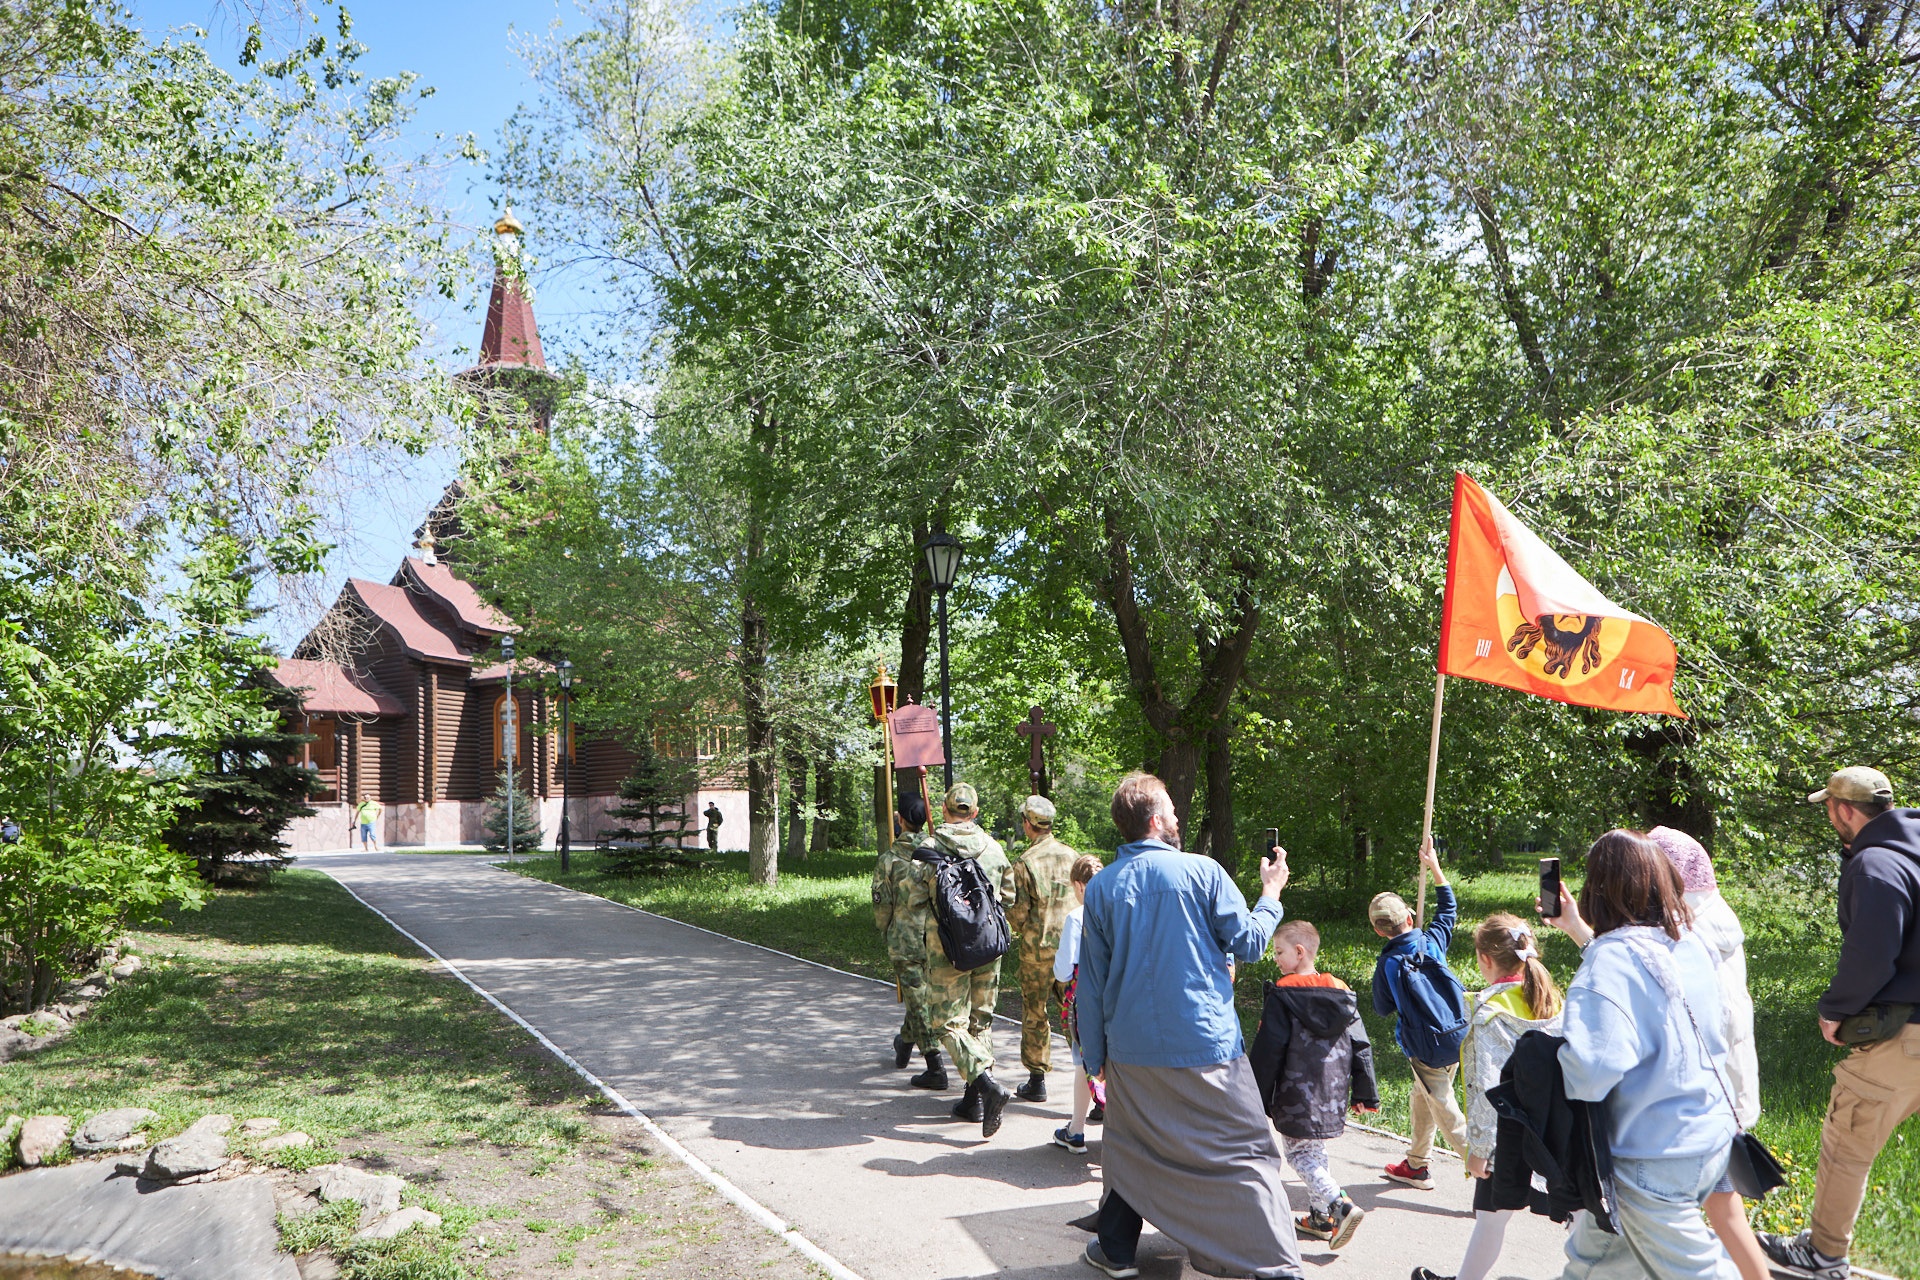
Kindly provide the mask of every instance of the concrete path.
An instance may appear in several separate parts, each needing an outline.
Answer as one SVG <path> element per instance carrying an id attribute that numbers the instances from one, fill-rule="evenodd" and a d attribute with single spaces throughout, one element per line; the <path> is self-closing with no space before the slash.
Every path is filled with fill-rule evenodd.
<path id="1" fill-rule="evenodd" d="M 1056 1048 L 1050 1105 L 1010 1105 L 1004 1127 L 992 1142 L 947 1115 L 958 1090 L 939 1095 L 911 1089 L 892 1065 L 890 1039 L 900 1020 L 891 985 L 825 968 L 587 895 L 511 875 L 473 857 L 357 853 L 306 859 L 410 933 L 636 1106 L 691 1152 L 864 1280 L 936 1280 L 1002 1273 L 1023 1280 L 1075 1280 L 1095 1274 L 1077 1257 L 1088 1237 L 1065 1224 L 1094 1206 L 1099 1193 L 1097 1133 L 1087 1156 L 1074 1156 L 1049 1141 L 1066 1116 L 1071 1083 L 1066 1053 Z M 1472 1223 L 1469 1189 L 1457 1162 L 1436 1161 L 1439 1189 L 1423 1193 L 1384 1181 L 1377 1169 L 1403 1152 L 1392 1139 L 1353 1130 L 1334 1144 L 1335 1174 L 1369 1216 L 1339 1256 L 1304 1241 L 1308 1274 L 1400 1280 L 1418 1263 L 1449 1273 L 1458 1262 Z M 1562 1231 L 1544 1219 L 1523 1217 L 1514 1223 L 1497 1276 L 1544 1280 L 1560 1273 Z M 1149 1233 L 1142 1246 L 1142 1276 L 1157 1280 L 1193 1275 L 1176 1245 Z M 1004 1022 L 994 1034 L 1006 1079 L 1018 1082 L 1018 1027 Z M 1295 1209 L 1305 1212 L 1304 1191 L 1295 1183 Z"/>

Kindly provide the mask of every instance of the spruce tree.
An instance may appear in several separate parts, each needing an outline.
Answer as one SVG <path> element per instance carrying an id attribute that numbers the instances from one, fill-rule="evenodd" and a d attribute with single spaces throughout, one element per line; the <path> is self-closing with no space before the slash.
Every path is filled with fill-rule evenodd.
<path id="1" fill-rule="evenodd" d="M 169 847 L 196 858 L 201 876 L 213 882 L 253 879 L 258 869 L 233 866 L 230 860 L 247 855 L 281 855 L 287 850 L 279 835 L 290 821 L 316 812 L 306 803 L 314 791 L 314 775 L 301 764 L 301 747 L 312 738 L 286 728 L 302 714 L 300 696 L 276 683 L 261 668 L 248 677 L 244 685 L 260 691 L 266 706 L 276 714 L 270 728 L 236 730 L 221 739 L 210 754 L 209 768 L 190 783 L 190 800 L 178 810 L 163 838 Z"/>
<path id="2" fill-rule="evenodd" d="M 643 735 L 636 745 L 633 769 L 618 787 L 622 802 L 609 810 L 609 816 L 622 824 L 606 832 L 607 838 L 618 844 L 606 853 L 610 869 L 629 876 L 642 866 L 658 866 L 680 856 L 691 822 L 686 803 L 692 778 L 682 762 L 659 756 L 648 736 Z"/>
<path id="3" fill-rule="evenodd" d="M 513 795 L 512 829 L 513 835 L 512 845 L 514 853 L 537 852 L 541 847 L 542 833 L 535 802 L 523 788 L 514 787 L 510 775 L 502 769 L 484 821 L 487 837 L 484 846 L 489 852 L 506 852 L 508 845 L 507 840 L 508 830 L 507 797 L 511 787 Z"/>

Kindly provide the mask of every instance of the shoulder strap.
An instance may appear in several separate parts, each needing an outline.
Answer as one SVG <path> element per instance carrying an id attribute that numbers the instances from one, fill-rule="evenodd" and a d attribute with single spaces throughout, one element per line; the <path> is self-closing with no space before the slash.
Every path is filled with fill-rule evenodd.
<path id="1" fill-rule="evenodd" d="M 1640 962 L 1662 989 L 1670 1001 L 1677 1003 L 1685 1013 L 1702 1051 L 1702 1059 L 1713 1073 L 1727 1103 L 1737 1122 L 1738 1112 L 1726 1082 L 1709 1048 L 1689 1002 L 1667 957 L 1637 944 L 1632 939 L 1621 939 L 1622 943 Z"/>

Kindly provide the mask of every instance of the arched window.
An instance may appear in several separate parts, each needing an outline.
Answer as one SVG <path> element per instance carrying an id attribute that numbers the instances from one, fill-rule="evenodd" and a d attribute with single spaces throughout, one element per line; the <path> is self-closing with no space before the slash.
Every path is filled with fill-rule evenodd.
<path id="1" fill-rule="evenodd" d="M 516 767 L 526 768 L 529 763 L 529 735 L 524 708 L 517 697 L 511 700 L 503 691 L 496 699 L 493 709 L 493 761 L 497 770 L 506 766 L 506 750 L 510 720 L 513 729 L 517 730 L 514 761 Z"/>

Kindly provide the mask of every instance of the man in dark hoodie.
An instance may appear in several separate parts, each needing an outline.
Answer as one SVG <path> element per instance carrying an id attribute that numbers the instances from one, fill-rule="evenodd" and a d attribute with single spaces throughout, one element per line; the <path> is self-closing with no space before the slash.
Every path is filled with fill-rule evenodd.
<path id="1" fill-rule="evenodd" d="M 1761 1246 L 1775 1264 L 1821 1280 L 1848 1280 L 1847 1254 L 1874 1160 L 1902 1122 L 1920 1111 L 1920 808 L 1894 809 L 1891 783 L 1879 770 L 1853 766 L 1835 773 L 1808 801 L 1823 806 L 1845 845 L 1836 898 L 1842 943 L 1835 977 L 1817 1005 L 1822 1035 L 1833 1044 L 1856 1046 L 1834 1069 L 1835 1082 L 1822 1135 L 1810 1229 L 1791 1237 L 1761 1234 Z"/>

